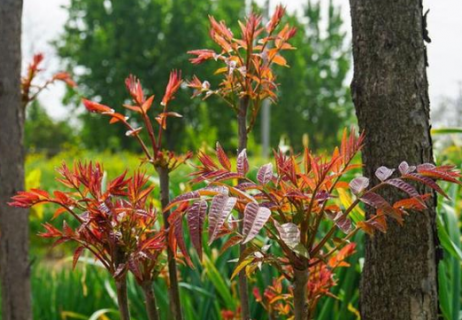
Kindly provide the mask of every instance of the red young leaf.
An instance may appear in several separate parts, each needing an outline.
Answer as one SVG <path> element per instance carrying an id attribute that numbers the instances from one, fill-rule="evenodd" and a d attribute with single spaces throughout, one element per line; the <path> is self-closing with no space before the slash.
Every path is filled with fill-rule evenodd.
<path id="1" fill-rule="evenodd" d="M 240 175 L 245 176 L 247 173 L 249 169 L 249 165 L 247 156 L 246 151 L 244 148 L 238 156 L 237 161 L 237 171 Z"/>
<path id="2" fill-rule="evenodd" d="M 187 217 L 188 225 L 191 237 L 191 241 L 196 250 L 198 254 L 200 259 L 202 260 L 202 231 L 207 209 L 207 202 L 203 200 L 199 202 L 195 202 L 188 210 L 187 213 Z"/>
<path id="3" fill-rule="evenodd" d="M 232 210 L 237 201 L 237 198 L 226 196 L 228 195 L 220 194 L 213 197 L 209 212 L 209 225 L 208 229 L 209 235 L 209 244 L 211 244 L 216 238 L 228 215 Z"/>
<path id="4" fill-rule="evenodd" d="M 367 192 L 359 199 L 363 202 L 379 210 L 381 210 L 386 214 L 393 218 L 398 222 L 401 223 L 403 222 L 402 213 L 401 211 L 394 208 L 387 202 L 384 198 L 377 194 L 372 192 Z"/>
<path id="5" fill-rule="evenodd" d="M 75 269 L 75 267 L 81 255 L 81 254 L 85 248 L 82 246 L 81 246 L 77 248 L 74 253 L 73 258 L 73 269 Z"/>
<path id="6" fill-rule="evenodd" d="M 105 105 L 91 101 L 86 99 L 82 99 L 82 101 L 84 105 L 88 111 L 97 113 L 106 114 L 114 114 L 115 110 Z"/>
<path id="7" fill-rule="evenodd" d="M 267 208 L 261 207 L 260 208 L 258 204 L 251 202 L 246 205 L 244 212 L 243 233 L 245 239 L 243 243 L 246 243 L 256 237 L 259 232 L 263 227 L 271 215 L 271 211 Z"/>
<path id="8" fill-rule="evenodd" d="M 410 174 L 403 175 L 402 178 L 413 180 L 424 184 L 442 195 L 447 198 L 449 198 L 445 192 L 441 189 L 435 181 L 428 177 L 420 175 L 421 174 L 412 173 L 408 173 Z"/>
<path id="9" fill-rule="evenodd" d="M 216 147 L 216 151 L 218 159 L 223 168 L 229 171 L 231 170 L 231 163 L 229 159 L 219 143 L 217 141 Z"/>
<path id="10" fill-rule="evenodd" d="M 386 181 L 386 184 L 388 184 L 397 188 L 400 189 L 408 194 L 412 197 L 419 197 L 420 195 L 415 188 L 411 185 L 407 183 L 400 179 L 396 178 L 397 179 L 391 179 Z"/>
<path id="11" fill-rule="evenodd" d="M 221 254 L 227 250 L 229 248 L 241 242 L 243 238 L 242 237 L 241 235 L 236 235 L 231 237 L 221 246 L 220 253 Z"/>
<path id="12" fill-rule="evenodd" d="M 185 244 L 183 228 L 182 218 L 181 214 L 179 214 L 173 223 L 173 230 L 178 246 L 184 257 L 188 266 L 193 267 L 193 264 L 191 260 L 187 249 Z"/>
<path id="13" fill-rule="evenodd" d="M 271 180 L 273 177 L 273 167 L 272 163 L 268 163 L 268 164 L 262 166 L 258 171 L 257 175 L 257 179 L 260 184 L 264 185 L 271 181 Z"/>
<path id="14" fill-rule="evenodd" d="M 332 219 L 332 220 L 338 228 L 342 231 L 347 234 L 351 229 L 351 221 L 342 211 L 338 212 L 334 215 L 332 214 L 328 214 L 328 217 Z"/>

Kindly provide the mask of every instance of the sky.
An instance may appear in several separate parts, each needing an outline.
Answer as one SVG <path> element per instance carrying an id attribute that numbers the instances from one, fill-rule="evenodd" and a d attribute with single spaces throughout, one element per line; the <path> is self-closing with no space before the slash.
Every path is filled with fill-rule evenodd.
<path id="1" fill-rule="evenodd" d="M 428 45 L 429 64 L 428 73 L 430 88 L 430 97 L 433 105 L 437 105 L 442 98 L 455 98 L 459 92 L 459 88 L 462 84 L 462 20 L 460 15 L 462 11 L 462 0 L 424 0 L 424 7 L 430 9 L 428 20 L 428 27 L 432 43 Z M 45 54 L 46 58 L 44 65 L 49 73 L 60 70 L 60 63 L 50 42 L 58 37 L 63 30 L 63 26 L 67 18 L 66 10 L 61 7 L 67 4 L 70 0 L 24 0 L 23 25 L 23 54 L 24 64 L 28 63 L 35 52 L 41 52 Z M 40 100 L 47 108 L 51 116 L 57 119 L 64 118 L 67 112 L 66 108 L 62 106 L 61 99 L 64 93 L 64 85 L 59 85 L 43 93 Z M 345 30 L 351 40 L 351 24 L 348 0 L 333 0 L 335 4 L 341 6 L 345 24 Z M 287 0 L 283 1 L 271 0 L 272 7 L 278 3 L 286 5 L 289 10 L 300 10 L 307 0 Z M 329 0 L 320 0 L 326 7 Z"/>

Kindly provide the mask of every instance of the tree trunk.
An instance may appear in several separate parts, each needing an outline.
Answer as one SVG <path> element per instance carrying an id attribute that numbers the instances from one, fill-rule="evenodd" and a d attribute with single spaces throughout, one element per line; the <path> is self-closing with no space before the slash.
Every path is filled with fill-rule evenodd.
<path id="1" fill-rule="evenodd" d="M 375 183 L 374 172 L 381 164 L 395 169 L 403 159 L 413 165 L 433 161 L 432 144 L 430 133 L 428 86 L 426 71 L 426 49 L 423 39 L 423 31 L 425 27 L 422 17 L 422 0 L 350 0 L 353 32 L 354 79 L 351 86 L 353 98 L 360 127 L 366 133 L 365 144 L 362 154 L 365 175 Z M 418 320 L 437 319 L 438 309 L 437 274 L 438 256 L 438 239 L 435 224 L 435 210 L 436 200 L 433 200 L 428 211 L 407 216 L 403 227 L 391 222 L 387 234 L 379 234 L 366 240 L 365 262 L 362 279 L 360 307 L 363 320 Z M 389 200 L 398 199 L 400 195 L 398 191 L 387 190 L 384 194 Z"/>
<path id="2" fill-rule="evenodd" d="M 149 320 L 157 320 L 161 319 L 159 317 L 157 304 L 153 288 L 152 289 L 152 284 L 153 283 L 149 282 L 147 283 L 143 283 L 142 286 L 145 297 L 145 305 L 148 317 Z"/>
<path id="3" fill-rule="evenodd" d="M 1 0 L 0 5 L 0 268 L 2 291 L 2 320 L 32 320 L 30 284 L 30 268 L 28 256 L 29 227 L 28 222 L 28 210 L 10 207 L 7 204 L 12 196 L 24 189 L 24 161 L 23 136 L 24 114 L 21 99 L 20 79 L 21 75 L 21 30 L 22 0 Z"/>
<path id="4" fill-rule="evenodd" d="M 247 133 L 247 111 L 249 103 L 249 97 L 245 96 L 239 100 L 239 108 L 237 116 L 238 128 L 238 154 L 243 150 L 247 148 L 247 142 L 248 138 Z M 248 291 L 247 278 L 245 270 L 239 272 L 238 278 L 239 290 L 239 294 L 241 309 L 241 316 L 242 320 L 250 320 L 250 315 L 249 298 Z M 243 212 L 239 212 L 239 230 L 243 231 L 242 230 L 243 226 Z M 244 244 L 240 244 L 239 248 L 240 256 L 245 251 L 247 246 Z"/>
<path id="5" fill-rule="evenodd" d="M 120 319 L 123 320 L 130 320 L 129 304 L 128 300 L 127 285 L 126 274 L 119 279 L 116 280 L 116 288 L 117 298 L 120 315 Z"/>
<path id="6" fill-rule="evenodd" d="M 169 281 L 170 281 L 168 290 L 169 294 L 170 309 L 171 313 L 172 319 L 177 320 L 182 320 L 182 314 L 180 297 L 179 292 L 177 269 L 174 253 L 168 245 L 167 247 L 168 268 L 169 276 Z M 160 166 L 161 167 L 156 167 L 156 171 L 158 172 L 160 184 L 161 202 L 162 208 L 168 207 L 169 201 L 169 173 L 168 168 Z M 171 212 L 167 211 L 163 213 L 164 225 L 165 229 L 168 230 L 169 226 L 168 218 Z"/>
<path id="7" fill-rule="evenodd" d="M 294 281 L 293 285 L 294 285 L 293 291 L 294 299 L 293 304 L 294 302 L 294 320 L 310 320 L 308 317 L 307 292 L 307 285 L 309 276 L 308 269 L 303 270 L 299 270 L 294 267 Z"/>

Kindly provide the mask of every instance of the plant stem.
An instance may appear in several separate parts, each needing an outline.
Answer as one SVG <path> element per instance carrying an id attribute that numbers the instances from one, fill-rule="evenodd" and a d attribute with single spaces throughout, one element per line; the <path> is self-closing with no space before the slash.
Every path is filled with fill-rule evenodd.
<path id="1" fill-rule="evenodd" d="M 128 300 L 127 289 L 126 274 L 119 279 L 116 280 L 116 288 L 118 304 L 119 309 L 120 313 L 120 319 L 123 320 L 130 320 L 130 316 Z"/>
<path id="2" fill-rule="evenodd" d="M 177 320 L 183 320 L 180 301 L 178 281 L 177 268 L 174 253 L 170 247 L 171 246 L 167 246 L 168 269 L 169 275 L 170 284 L 168 290 L 169 294 L 170 306 L 170 310 L 172 319 Z M 169 203 L 169 169 L 165 166 L 157 166 L 156 169 L 159 175 L 161 204 L 163 208 L 167 207 Z M 169 219 L 170 211 L 164 211 L 163 214 L 164 226 L 167 231 L 169 227 L 168 217 Z"/>
<path id="3" fill-rule="evenodd" d="M 294 268 L 293 292 L 294 298 L 294 310 L 295 316 L 294 320 L 308 320 L 308 309 L 306 291 L 308 281 L 309 273 L 308 269 L 300 270 Z"/>
<path id="4" fill-rule="evenodd" d="M 237 116 L 238 128 L 238 153 L 247 148 L 247 110 L 249 102 L 248 96 L 245 96 L 239 100 L 239 108 Z M 238 282 L 239 286 L 240 301 L 241 307 L 241 316 L 242 320 L 250 320 L 250 313 L 248 291 L 247 280 L 245 270 L 239 272 Z M 242 231 L 243 223 L 243 212 L 239 212 L 239 218 L 240 222 L 239 227 L 240 231 Z M 241 243 L 240 247 L 240 255 L 242 255 L 246 249 L 246 245 Z"/>
<path id="5" fill-rule="evenodd" d="M 146 310 L 148 317 L 149 320 L 159 320 L 160 318 L 158 313 L 158 309 L 156 300 L 154 292 L 152 286 L 152 282 L 142 283 L 142 287 L 145 297 L 145 304 Z"/>

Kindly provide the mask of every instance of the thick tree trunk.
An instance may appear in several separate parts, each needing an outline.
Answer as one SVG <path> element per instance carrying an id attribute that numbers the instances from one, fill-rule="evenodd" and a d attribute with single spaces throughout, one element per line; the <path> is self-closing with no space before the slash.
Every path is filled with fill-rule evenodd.
<path id="1" fill-rule="evenodd" d="M 247 132 L 247 113 L 249 102 L 249 98 L 246 96 L 239 100 L 239 108 L 237 116 L 238 128 L 238 154 L 243 150 L 247 148 L 247 143 L 248 139 Z M 239 271 L 238 280 L 241 310 L 241 318 L 244 320 L 250 320 L 250 315 L 249 298 L 248 291 L 247 276 L 245 270 Z M 239 218 L 240 222 L 239 229 L 242 230 L 243 226 L 243 221 L 242 223 L 244 217 L 242 212 L 239 212 Z M 239 254 L 243 254 L 247 247 L 244 243 L 239 246 Z"/>
<path id="2" fill-rule="evenodd" d="M 0 5 L 0 267 L 2 291 L 2 320 L 28 320 L 32 319 L 30 288 L 30 269 L 28 255 L 28 210 L 9 207 L 7 203 L 13 195 L 24 189 L 24 167 L 23 132 L 24 116 L 21 98 L 20 78 L 21 74 L 21 30 L 22 0 L 1 0 Z"/>
<path id="3" fill-rule="evenodd" d="M 167 248 L 169 280 L 170 281 L 168 290 L 169 294 L 169 298 L 171 315 L 171 319 L 178 320 L 183 320 L 182 314 L 178 280 L 177 267 L 174 254 L 169 245 Z M 156 171 L 158 172 L 160 184 L 161 202 L 162 208 L 168 207 L 169 201 L 169 170 L 165 167 L 156 167 Z M 167 211 L 163 213 L 164 225 L 165 229 L 169 228 L 168 218 L 171 212 Z"/>
<path id="4" fill-rule="evenodd" d="M 309 273 L 308 269 L 303 270 L 299 270 L 294 268 L 294 276 L 293 291 L 294 299 L 293 303 L 294 307 L 294 320 L 311 320 L 308 317 L 307 292 L 307 286 L 309 277 Z"/>
<path id="5" fill-rule="evenodd" d="M 353 32 L 354 77 L 351 88 L 360 128 L 365 131 L 366 137 L 362 155 L 365 175 L 372 178 L 376 169 L 382 165 L 395 168 L 404 160 L 413 165 L 433 161 L 429 119 L 429 109 L 428 86 L 426 72 L 426 50 L 423 40 L 422 0 L 350 0 Z M 437 270 L 438 260 L 437 247 L 438 241 L 435 224 L 435 202 L 433 200 L 431 209 L 425 212 L 407 216 L 403 228 L 392 222 L 386 235 L 378 234 L 366 241 L 365 265 L 362 278 L 360 307 L 363 320 L 420 320 L 437 319 L 438 307 L 437 282 Z M 387 198 L 395 199 L 399 198 L 399 192 L 389 190 L 384 194 Z"/>

